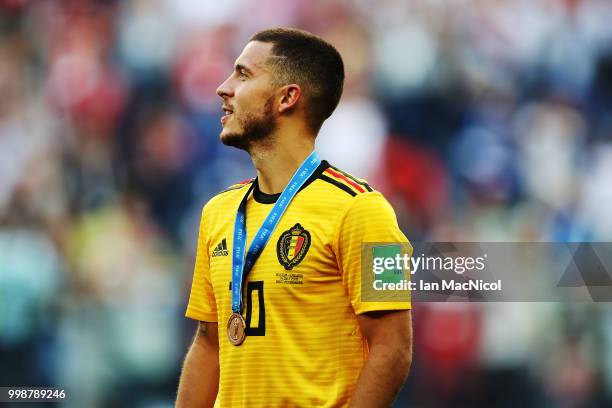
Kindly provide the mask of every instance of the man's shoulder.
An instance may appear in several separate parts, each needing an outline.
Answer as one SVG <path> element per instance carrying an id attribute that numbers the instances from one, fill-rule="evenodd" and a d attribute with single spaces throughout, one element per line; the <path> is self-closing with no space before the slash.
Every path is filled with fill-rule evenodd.
<path id="1" fill-rule="evenodd" d="M 327 163 L 326 168 L 318 175 L 318 189 L 314 190 L 315 194 L 316 205 L 320 206 L 337 213 L 346 214 L 350 211 L 356 214 L 361 214 L 365 216 L 368 212 L 385 212 L 394 213 L 393 209 L 382 193 L 373 188 L 365 179 L 357 177 L 350 173 Z"/>
<path id="2" fill-rule="evenodd" d="M 327 162 L 325 167 L 319 174 L 318 179 L 324 183 L 319 183 L 326 185 L 330 192 L 335 193 L 334 195 L 349 199 L 365 194 L 371 193 L 375 191 L 366 180 L 355 176 L 328 163 Z"/>
<path id="3" fill-rule="evenodd" d="M 233 191 L 240 190 L 246 188 L 248 188 L 255 180 L 255 178 L 251 178 L 239 182 L 232 185 L 222 190 L 213 197 L 213 199 L 217 197 L 223 196 L 227 193 Z"/>
<path id="4" fill-rule="evenodd" d="M 251 186 L 255 179 L 256 178 L 252 178 L 233 184 L 217 193 L 205 204 L 204 209 L 206 212 L 227 209 L 228 205 L 235 210 L 237 204 L 244 196 L 246 192 Z M 236 205 L 233 205 L 235 201 Z"/>

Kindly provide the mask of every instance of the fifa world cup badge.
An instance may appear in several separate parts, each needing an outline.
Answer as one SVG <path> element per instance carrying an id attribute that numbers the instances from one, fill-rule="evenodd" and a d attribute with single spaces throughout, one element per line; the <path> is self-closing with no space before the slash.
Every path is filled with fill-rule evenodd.
<path id="1" fill-rule="evenodd" d="M 244 319 L 240 313 L 234 313 L 230 316 L 227 327 L 228 338 L 231 344 L 235 346 L 238 346 L 243 343 L 246 335 L 246 324 Z"/>

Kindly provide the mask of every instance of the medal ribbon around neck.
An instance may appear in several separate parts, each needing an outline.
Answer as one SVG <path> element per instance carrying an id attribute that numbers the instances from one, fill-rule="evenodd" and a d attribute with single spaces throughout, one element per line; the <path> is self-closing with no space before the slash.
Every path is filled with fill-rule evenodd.
<path id="1" fill-rule="evenodd" d="M 243 283 L 259 256 L 265 247 L 272 233 L 278 224 L 282 216 L 292 200 L 303 185 L 315 172 L 322 161 L 319 156 L 314 150 L 300 166 L 294 174 L 272 209 L 257 232 L 245 256 L 246 240 L 246 207 L 247 199 L 254 187 L 253 183 L 240 203 L 235 220 L 232 260 L 232 312 L 241 313 L 243 305 L 242 298 L 242 291 Z"/>

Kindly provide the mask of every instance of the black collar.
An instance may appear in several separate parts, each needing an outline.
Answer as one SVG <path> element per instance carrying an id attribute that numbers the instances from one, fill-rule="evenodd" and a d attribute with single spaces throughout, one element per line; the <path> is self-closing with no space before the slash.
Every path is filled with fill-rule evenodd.
<path id="1" fill-rule="evenodd" d="M 258 180 L 257 177 L 254 181 L 255 187 L 254 185 L 253 195 L 254 199 L 259 203 L 264 204 L 271 204 L 275 203 L 278 199 L 280 197 L 281 193 L 272 194 L 268 194 L 261 191 L 258 184 Z"/>
<path id="2" fill-rule="evenodd" d="M 253 197 L 256 202 L 263 204 L 273 204 L 277 201 L 281 194 L 281 193 L 272 194 L 268 194 L 263 192 L 259 189 L 258 180 L 256 177 L 253 182 L 254 184 Z M 323 160 L 319 166 L 308 180 L 304 184 L 299 191 L 303 190 L 305 188 L 320 176 L 322 172 L 330 166 L 326 160 Z"/>

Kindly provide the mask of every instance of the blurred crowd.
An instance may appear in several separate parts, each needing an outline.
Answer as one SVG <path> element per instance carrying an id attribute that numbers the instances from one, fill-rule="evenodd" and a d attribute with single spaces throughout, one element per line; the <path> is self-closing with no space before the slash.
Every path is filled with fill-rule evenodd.
<path id="1" fill-rule="evenodd" d="M 309 30 L 331 41 L 344 57 L 347 77 L 343 99 L 316 139 L 319 153 L 334 165 L 366 179 L 392 202 L 404 233 L 413 241 L 612 241 L 612 3 L 608 0 L 381 0 L 258 0 L 122 0 L 0 0 L 0 385 L 56 385 L 72 391 L 68 407 L 171 407 L 182 360 L 196 325 L 183 317 L 191 278 L 201 206 L 226 186 L 255 175 L 247 155 L 219 144 L 221 101 L 214 91 L 230 71 L 234 60 L 253 31 L 274 26 L 295 26 Z M 612 308 L 604 304 L 510 303 L 415 304 L 415 364 L 396 406 L 433 407 L 595 407 L 612 406 Z"/>

